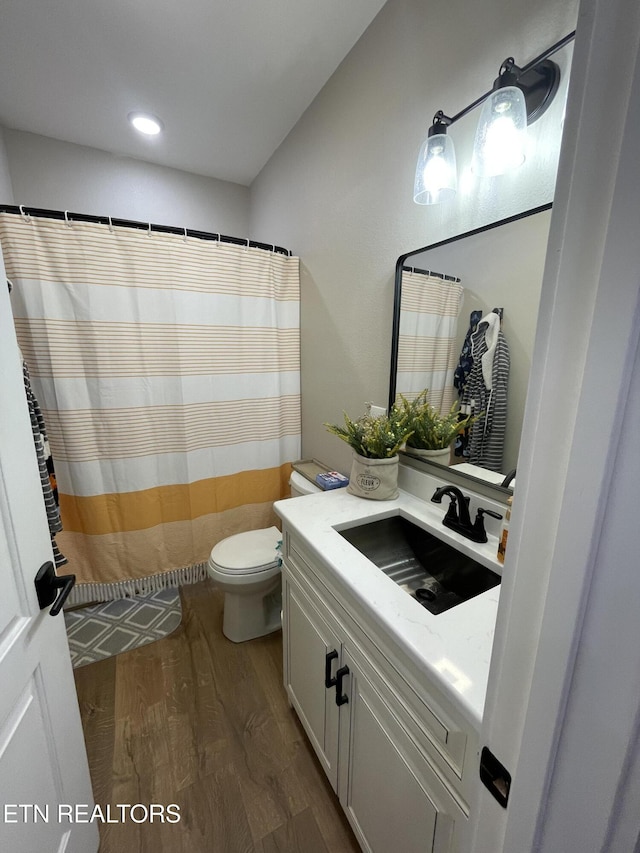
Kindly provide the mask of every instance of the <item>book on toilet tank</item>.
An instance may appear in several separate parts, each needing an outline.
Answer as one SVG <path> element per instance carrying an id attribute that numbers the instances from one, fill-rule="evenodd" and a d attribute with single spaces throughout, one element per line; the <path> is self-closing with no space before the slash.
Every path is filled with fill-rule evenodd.
<path id="1" fill-rule="evenodd" d="M 334 472 L 321 473 L 316 475 L 316 483 L 324 490 L 330 490 L 345 487 L 349 484 L 349 479 L 345 476 L 338 472 L 332 471 Z"/>

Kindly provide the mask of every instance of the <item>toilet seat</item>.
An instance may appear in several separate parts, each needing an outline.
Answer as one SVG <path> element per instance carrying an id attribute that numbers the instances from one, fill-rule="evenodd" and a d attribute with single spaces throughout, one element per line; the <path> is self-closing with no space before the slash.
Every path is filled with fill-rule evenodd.
<path id="1" fill-rule="evenodd" d="M 236 577 L 246 575 L 250 575 L 255 576 L 280 568 L 279 562 L 274 562 L 257 567 L 241 569 L 231 569 L 219 566 L 216 562 L 210 559 L 209 564 L 219 575 L 227 575 L 230 577 Z"/>
<path id="2" fill-rule="evenodd" d="M 214 546 L 210 555 L 209 564 L 222 574 L 235 575 L 259 574 L 279 567 L 279 560 L 276 550 L 277 544 L 281 541 L 282 535 L 276 526 L 270 528 L 248 531 L 230 536 Z"/>

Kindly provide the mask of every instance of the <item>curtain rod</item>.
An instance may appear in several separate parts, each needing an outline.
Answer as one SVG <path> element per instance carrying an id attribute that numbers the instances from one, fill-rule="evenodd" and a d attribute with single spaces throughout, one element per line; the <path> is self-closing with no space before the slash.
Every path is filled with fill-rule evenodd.
<path id="1" fill-rule="evenodd" d="M 293 256 L 292 251 L 279 246 L 221 234 L 190 229 L 109 217 L 71 212 L 27 207 L 23 205 L 0 205 L 0 212 L 15 214 L 25 217 L 36 216 L 71 222 L 88 222 L 106 225 L 110 227 L 123 227 L 155 232 L 175 234 L 205 240 L 222 242 L 270 251 L 288 256 Z"/>
<path id="2" fill-rule="evenodd" d="M 403 266 L 402 269 L 407 272 L 416 273 L 433 276 L 441 279 L 447 281 L 458 283 L 462 280 L 458 277 L 449 275 L 430 270 L 426 270 L 410 266 Z"/>

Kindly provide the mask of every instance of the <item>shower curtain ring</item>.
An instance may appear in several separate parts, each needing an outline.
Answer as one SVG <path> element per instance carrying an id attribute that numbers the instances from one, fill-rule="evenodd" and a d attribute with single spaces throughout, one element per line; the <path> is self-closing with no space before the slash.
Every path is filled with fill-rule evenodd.
<path id="1" fill-rule="evenodd" d="M 108 216 L 108 225 L 110 233 L 114 233 L 115 231 L 113 225 L 111 216 Z"/>
<path id="2" fill-rule="evenodd" d="M 184 227 L 184 237 L 183 239 L 186 244 L 187 240 L 187 236 L 188 237 L 187 233 L 187 229 L 188 228 Z"/>
<path id="3" fill-rule="evenodd" d="M 24 222 L 28 223 L 31 221 L 31 217 L 29 214 L 25 213 L 24 206 L 19 204 L 19 208 L 21 216 Z"/>
<path id="4" fill-rule="evenodd" d="M 64 217 L 66 225 L 71 228 L 72 226 L 72 222 L 69 218 L 67 209 L 64 212 Z"/>
<path id="5" fill-rule="evenodd" d="M 150 221 L 148 224 L 147 236 L 150 237 L 152 236 L 152 229 Z"/>

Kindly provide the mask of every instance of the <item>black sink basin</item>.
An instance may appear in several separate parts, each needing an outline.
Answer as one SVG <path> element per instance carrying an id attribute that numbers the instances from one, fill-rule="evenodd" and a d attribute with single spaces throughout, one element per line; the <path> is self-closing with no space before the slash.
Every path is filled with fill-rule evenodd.
<path id="1" fill-rule="evenodd" d="M 437 615 L 499 584 L 500 576 L 411 522 L 399 516 L 387 518 L 339 531 L 341 535 L 393 580 L 433 614 Z"/>

